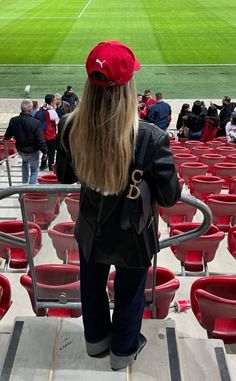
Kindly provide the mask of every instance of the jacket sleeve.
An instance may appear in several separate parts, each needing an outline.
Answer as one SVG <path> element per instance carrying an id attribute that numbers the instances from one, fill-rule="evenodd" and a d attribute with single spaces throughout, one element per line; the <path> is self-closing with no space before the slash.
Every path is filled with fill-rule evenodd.
<path id="1" fill-rule="evenodd" d="M 47 154 L 48 150 L 45 141 L 42 128 L 40 122 L 39 122 L 37 127 L 35 131 L 35 137 L 37 142 L 38 148 L 43 154 Z"/>
<path id="2" fill-rule="evenodd" d="M 9 123 L 9 126 L 8 126 L 4 136 L 4 139 L 7 140 L 11 139 L 13 136 L 13 125 L 12 118 Z"/>
<path id="3" fill-rule="evenodd" d="M 173 156 L 169 148 L 169 139 L 167 134 L 161 131 L 158 136 L 155 137 L 155 142 L 153 152 L 150 163 L 149 167 L 147 170 L 147 179 L 149 183 L 154 197 L 159 205 L 165 207 L 169 207 L 175 204 L 179 199 L 181 195 L 180 186 L 177 174 L 174 163 Z"/>

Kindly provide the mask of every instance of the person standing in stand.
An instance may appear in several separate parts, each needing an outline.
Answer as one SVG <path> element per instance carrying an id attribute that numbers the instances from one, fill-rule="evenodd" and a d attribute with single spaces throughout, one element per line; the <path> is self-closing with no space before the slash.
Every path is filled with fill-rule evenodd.
<path id="1" fill-rule="evenodd" d="M 37 182 L 39 166 L 39 155 L 41 150 L 43 155 L 43 159 L 46 160 L 47 158 L 47 147 L 44 140 L 43 133 L 40 122 L 32 117 L 33 102 L 27 99 L 21 102 L 21 112 L 19 116 L 14 117 L 10 119 L 9 125 L 4 135 L 4 139 L 8 140 L 14 137 L 16 141 L 16 148 L 19 154 L 22 159 L 22 182 L 25 184 L 34 184 Z"/>
<path id="2" fill-rule="evenodd" d="M 140 65 L 130 48 L 118 41 L 106 41 L 100 43 L 89 53 L 86 63 L 87 79 L 80 104 L 64 121 L 65 125 L 58 139 L 60 147 L 56 162 L 56 171 L 59 182 L 73 183 L 77 180 L 81 181 L 80 209 L 75 231 L 80 253 L 81 299 L 82 303 L 84 330 L 87 352 L 91 356 L 100 356 L 104 351 L 109 351 L 111 368 L 116 371 L 132 364 L 148 340 L 140 333 L 144 303 L 144 291 L 147 272 L 153 256 L 159 249 L 156 219 L 157 215 L 157 204 L 168 207 L 174 205 L 180 197 L 180 188 L 172 154 L 169 148 L 168 134 L 156 127 L 138 119 L 136 88 L 133 77 L 134 71 L 139 70 Z M 150 138 L 145 151 L 143 178 L 148 183 L 151 193 L 150 207 L 152 211 L 142 231 L 138 233 L 132 224 L 128 227 L 122 224 L 122 208 L 128 196 L 131 183 L 130 172 L 134 169 L 146 136 Z M 111 322 L 108 296 L 106 291 L 107 281 L 111 265 L 115 265 L 116 273 L 114 284 L 114 310 Z M 59 134 L 62 126 L 58 127 Z"/>
<path id="3" fill-rule="evenodd" d="M 40 109 L 33 117 L 41 121 L 44 137 L 48 150 L 48 156 L 46 159 L 42 156 L 40 170 L 44 170 L 47 166 L 47 159 L 48 161 L 48 167 L 51 172 L 53 170 L 52 165 L 54 164 L 55 156 L 56 145 L 57 125 L 59 123 L 59 119 L 58 115 L 55 110 L 55 98 L 54 94 L 47 94 L 45 97 L 45 103 Z"/>

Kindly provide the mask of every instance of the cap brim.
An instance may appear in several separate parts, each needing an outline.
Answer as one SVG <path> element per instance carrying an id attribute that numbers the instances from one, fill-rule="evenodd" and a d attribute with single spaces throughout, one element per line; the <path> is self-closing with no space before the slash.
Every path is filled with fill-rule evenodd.
<path id="1" fill-rule="evenodd" d="M 135 60 L 134 69 L 134 71 L 139 71 L 141 67 L 140 63 L 139 62 L 136 58 Z"/>

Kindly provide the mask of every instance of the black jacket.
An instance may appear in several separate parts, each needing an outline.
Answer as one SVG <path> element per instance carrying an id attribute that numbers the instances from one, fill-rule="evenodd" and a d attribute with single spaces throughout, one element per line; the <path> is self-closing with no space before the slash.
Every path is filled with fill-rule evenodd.
<path id="1" fill-rule="evenodd" d="M 123 231 L 120 225 L 121 212 L 125 196 L 125 192 L 119 195 L 105 196 L 98 192 L 90 189 L 82 185 L 80 198 L 81 202 L 79 216 L 76 224 L 75 235 L 80 249 L 84 256 L 88 260 L 92 252 L 97 262 L 99 262 L 121 266 L 141 268 L 150 266 L 152 257 L 159 249 L 156 224 L 152 223 L 150 227 L 145 228 L 142 234 L 138 235 L 133 227 Z M 145 158 L 145 168 L 143 178 L 146 179 L 152 192 L 153 202 L 153 209 L 156 214 L 157 208 L 156 202 L 162 206 L 169 207 L 175 204 L 180 197 L 180 189 L 178 180 L 172 155 L 169 149 L 169 139 L 167 134 L 154 125 L 152 131 L 147 154 Z M 150 124 L 140 121 L 136 155 L 138 155 L 145 129 L 150 128 Z M 57 172 L 59 180 L 63 182 L 60 171 L 60 166 L 57 165 Z M 75 181 L 75 175 L 71 172 L 71 182 Z M 67 172 L 67 182 L 69 182 L 68 176 Z M 65 141 L 69 142 L 66 136 Z"/>
<path id="2" fill-rule="evenodd" d="M 10 119 L 9 125 L 4 136 L 5 139 L 8 140 L 14 137 L 16 141 L 16 147 L 20 152 L 27 153 L 32 153 L 40 150 L 43 154 L 47 154 L 47 146 L 46 146 L 41 125 L 41 122 L 31 116 L 31 114 L 25 113 L 20 113 L 20 115 Z"/>
<path id="3" fill-rule="evenodd" d="M 62 101 L 64 101 L 68 103 L 69 103 L 71 110 L 72 111 L 74 110 L 76 106 L 79 101 L 79 97 L 74 93 L 71 93 L 71 94 L 67 92 L 65 92 L 62 97 Z"/>

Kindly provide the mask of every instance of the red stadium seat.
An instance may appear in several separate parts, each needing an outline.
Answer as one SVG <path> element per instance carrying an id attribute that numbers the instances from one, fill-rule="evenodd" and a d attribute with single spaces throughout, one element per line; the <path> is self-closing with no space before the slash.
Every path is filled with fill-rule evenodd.
<path id="1" fill-rule="evenodd" d="M 236 163 L 236 154 L 229 154 L 231 155 L 227 155 L 225 158 L 225 162 L 227 162 Z"/>
<path id="2" fill-rule="evenodd" d="M 177 223 L 184 222 L 191 222 L 195 214 L 196 214 L 197 208 L 195 208 L 191 205 L 185 203 L 181 201 L 179 201 L 173 206 L 168 208 L 160 207 L 159 210 L 160 215 L 163 220 L 170 226 Z"/>
<path id="3" fill-rule="evenodd" d="M 212 170 L 212 174 L 221 178 L 225 180 L 224 188 L 228 188 L 229 187 L 229 183 L 232 177 L 236 176 L 236 163 L 224 162 L 222 163 L 218 163 L 214 164 Z"/>
<path id="4" fill-rule="evenodd" d="M 192 284 L 191 291 L 191 302 L 193 313 L 200 324 L 207 332 L 209 338 L 222 339 L 225 344 L 229 344 L 236 343 L 236 276 L 212 276 L 198 279 Z"/>
<path id="5" fill-rule="evenodd" d="M 57 178 L 55 174 L 53 173 L 47 173 L 49 174 L 45 174 L 39 177 L 38 178 L 38 183 L 43 184 L 57 184 L 59 183 Z"/>
<path id="6" fill-rule="evenodd" d="M 35 266 L 36 280 L 38 294 L 41 299 L 58 300 L 60 296 L 63 293 L 67 300 L 80 301 L 80 266 L 56 264 L 47 264 Z M 80 309 L 51 308 L 50 309 L 40 308 L 37 312 L 35 308 L 35 301 L 32 286 L 31 272 L 29 271 L 27 275 L 22 275 L 20 279 L 20 283 L 28 292 L 33 310 L 37 316 L 47 316 L 70 317 L 79 317 L 82 313 Z"/>
<path id="7" fill-rule="evenodd" d="M 225 156 L 233 154 L 236 154 L 236 148 L 229 146 L 226 145 L 222 147 L 220 146 L 215 148 L 215 152 L 221 155 Z"/>
<path id="8" fill-rule="evenodd" d="M 212 194 L 219 194 L 224 184 L 224 180 L 219 177 L 215 176 L 205 175 L 204 176 L 198 175 L 200 176 L 196 176 L 192 177 L 189 183 L 190 189 L 190 193 L 197 198 L 198 198 L 205 202 L 208 196 Z"/>
<path id="9" fill-rule="evenodd" d="M 51 222 L 56 218 L 59 213 L 60 209 L 60 200 L 58 196 L 54 194 L 38 193 L 27 193 L 23 196 L 26 213 L 27 220 L 37 223 L 42 229 L 47 229 Z"/>
<path id="10" fill-rule="evenodd" d="M 228 142 L 228 138 L 225 136 L 218 136 L 220 137 L 216 137 L 216 140 L 221 142 L 226 143 Z"/>
<path id="11" fill-rule="evenodd" d="M 6 313 L 10 307 L 12 303 L 11 296 L 11 288 L 9 280 L 2 274 L 0 274 L 0 321 Z"/>
<path id="12" fill-rule="evenodd" d="M 80 194 L 78 193 L 70 193 L 72 194 L 68 194 L 65 198 L 65 202 L 67 206 L 67 209 L 71 217 L 72 221 L 76 221 L 78 216 L 80 203 Z"/>
<path id="13" fill-rule="evenodd" d="M 185 147 L 187 148 L 191 151 L 192 148 L 198 146 L 196 145 L 202 146 L 203 144 L 203 143 L 197 140 L 187 140 L 185 143 Z"/>
<path id="14" fill-rule="evenodd" d="M 235 225 L 236 221 L 236 195 L 234 194 L 214 194 L 216 195 L 211 195 L 207 198 L 205 202 L 210 208 L 212 212 L 213 216 L 213 224 L 215 224 L 219 229 L 227 232 L 231 226 Z"/>
<path id="15" fill-rule="evenodd" d="M 224 232 L 220 231 L 216 226 L 212 225 L 207 232 L 197 238 L 193 239 L 190 241 L 181 242 L 180 244 L 171 247 L 172 250 L 177 259 L 181 262 L 181 269 L 182 275 L 185 275 L 185 271 L 197 272 L 205 270 L 205 274 L 208 275 L 208 270 L 207 263 L 212 261 L 214 259 L 219 243 L 223 240 L 224 236 Z M 188 222 L 190 223 L 176 224 L 171 226 L 170 233 L 170 237 L 181 233 L 190 231 L 200 226 L 200 223 L 192 222 Z"/>
<path id="16" fill-rule="evenodd" d="M 171 145 L 170 148 L 173 155 L 179 153 L 190 153 L 189 149 L 184 147 L 185 146 L 179 145 L 180 146 Z"/>
<path id="17" fill-rule="evenodd" d="M 55 225 L 47 231 L 51 239 L 57 254 L 57 257 L 62 260 L 64 264 L 72 264 L 79 265 L 79 251 L 77 242 L 74 235 L 75 222 L 63 222 Z"/>
<path id="18" fill-rule="evenodd" d="M 178 176 L 178 178 L 181 190 L 182 191 L 184 183 L 185 183 L 184 179 L 182 177 Z"/>
<path id="19" fill-rule="evenodd" d="M 217 139 L 213 140 L 212 140 L 205 143 L 205 145 L 214 149 L 217 147 L 222 146 L 226 145 L 225 144 L 225 143 L 219 140 L 215 140 Z"/>
<path id="20" fill-rule="evenodd" d="M 26 250 L 22 248 L 16 246 L 14 243 L 10 244 L 0 241 L 0 257 L 5 259 L 5 264 L 4 268 L 6 271 L 8 267 L 16 269 L 25 269 L 28 265 L 28 256 Z M 31 246 L 32 253 L 35 257 L 41 248 L 42 244 L 42 235 L 40 227 L 36 223 L 28 222 L 29 231 L 29 235 Z M 6 233 L 19 238 L 25 238 L 23 223 L 22 221 L 0 221 L 0 232 Z"/>
<path id="21" fill-rule="evenodd" d="M 229 181 L 229 194 L 236 194 L 236 177 L 232 177 Z"/>
<path id="22" fill-rule="evenodd" d="M 198 157 L 199 157 L 204 154 L 214 153 L 214 149 L 206 146 L 204 145 L 202 146 L 198 145 L 193 147 L 192 146 L 191 153 L 194 155 Z"/>
<path id="23" fill-rule="evenodd" d="M 174 298 L 176 292 L 179 287 L 180 283 L 178 279 L 176 279 L 174 274 L 168 268 L 156 267 L 156 280 L 155 295 L 155 299 L 156 319 L 164 319 L 168 315 L 170 304 Z M 146 309 L 145 307 L 143 318 L 151 318 L 150 304 L 152 303 L 152 283 L 153 269 L 149 268 L 145 286 L 145 295 Z M 114 291 L 113 287 L 114 285 L 115 271 L 109 274 L 108 283 L 108 287 L 109 297 L 112 302 L 114 299 Z"/>
<path id="24" fill-rule="evenodd" d="M 178 153 L 180 154 L 175 154 L 173 155 L 175 164 L 176 170 L 179 171 L 179 168 L 180 164 L 188 162 L 195 162 L 197 161 L 197 157 L 196 156 L 189 153 Z"/>
<path id="25" fill-rule="evenodd" d="M 228 231 L 228 249 L 231 255 L 236 259 L 236 226 L 232 226 L 234 227 L 230 227 Z"/>
<path id="26" fill-rule="evenodd" d="M 208 170 L 208 166 L 206 164 L 199 162 L 187 162 L 189 163 L 184 163 L 180 164 L 179 169 L 179 175 L 185 180 L 185 184 L 189 184 L 189 181 L 193 176 L 198 175 L 204 175 L 206 174 Z"/>
<path id="27" fill-rule="evenodd" d="M 224 162 L 224 156 L 219 154 L 211 153 L 207 154 L 204 154 L 199 157 L 199 162 L 201 162 L 207 165 L 208 165 L 208 172 L 212 173 L 212 169 L 214 164 L 222 162 Z"/>

